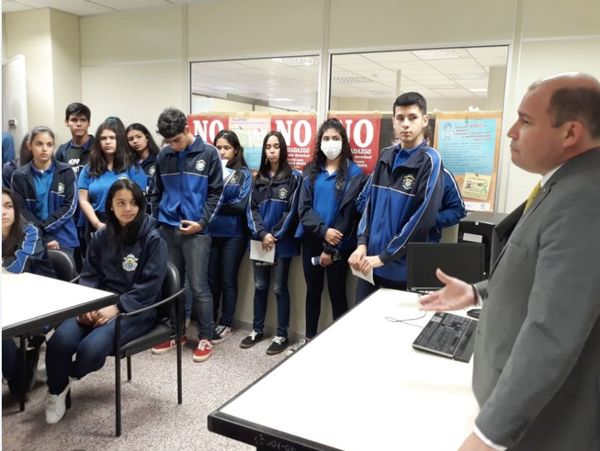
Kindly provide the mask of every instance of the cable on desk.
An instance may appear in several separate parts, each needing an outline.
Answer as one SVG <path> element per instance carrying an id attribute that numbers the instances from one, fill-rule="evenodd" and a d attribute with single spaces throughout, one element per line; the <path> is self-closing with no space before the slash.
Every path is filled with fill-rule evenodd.
<path id="1" fill-rule="evenodd" d="M 422 312 L 424 313 L 422 315 L 418 317 L 401 319 L 388 316 L 385 317 L 386 320 L 392 322 L 399 322 L 408 325 L 420 328 L 422 329 L 424 327 L 416 324 L 412 324 L 408 321 L 414 321 L 419 320 L 425 317 L 426 316 L 426 312 Z"/>

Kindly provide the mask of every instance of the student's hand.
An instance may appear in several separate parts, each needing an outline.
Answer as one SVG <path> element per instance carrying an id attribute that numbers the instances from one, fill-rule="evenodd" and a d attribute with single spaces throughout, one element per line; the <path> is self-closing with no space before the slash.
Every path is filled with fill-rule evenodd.
<path id="1" fill-rule="evenodd" d="M 276 241 L 275 237 L 271 234 L 269 233 L 263 238 L 262 243 L 262 247 L 264 251 L 271 251 L 276 242 Z"/>
<path id="2" fill-rule="evenodd" d="M 371 270 L 375 268 L 383 266 L 383 263 L 379 257 L 380 256 L 368 256 L 364 257 L 360 264 L 359 270 L 364 274 L 366 275 Z"/>
<path id="3" fill-rule="evenodd" d="M 462 280 L 446 275 L 439 267 L 436 271 L 436 276 L 445 286 L 439 290 L 421 297 L 419 301 L 421 305 L 420 309 L 427 311 L 440 311 L 457 310 L 474 305 L 477 300 L 471 286 Z"/>
<path id="4" fill-rule="evenodd" d="M 326 233 L 325 236 L 325 241 L 329 244 L 333 246 L 337 246 L 341 241 L 343 237 L 343 234 L 339 231 L 333 228 L 328 228 Z"/>
<path id="5" fill-rule="evenodd" d="M 181 220 L 180 228 L 179 229 L 183 235 L 190 235 L 194 234 L 199 233 L 203 230 L 203 226 L 199 223 L 194 221 L 186 220 Z"/>
<path id="6" fill-rule="evenodd" d="M 49 241 L 46 246 L 48 250 L 56 250 L 61 249 L 57 240 L 51 240 L 53 241 Z"/>
<path id="7" fill-rule="evenodd" d="M 101 309 L 97 311 L 97 319 L 93 327 L 98 327 L 103 325 L 115 317 L 119 314 L 119 308 L 115 305 L 111 305 Z"/>
<path id="8" fill-rule="evenodd" d="M 98 231 L 106 227 L 106 224 L 100 221 L 99 221 L 95 224 L 94 228 L 95 226 L 96 231 Z"/>
<path id="9" fill-rule="evenodd" d="M 331 265 L 333 262 L 332 255 L 322 252 L 320 256 L 320 264 L 322 267 L 326 267 Z"/>
<path id="10" fill-rule="evenodd" d="M 98 318 L 98 312 L 96 311 L 90 311 L 92 312 L 88 312 L 78 315 L 79 316 L 75 319 L 80 325 L 85 326 L 94 326 Z"/>
<path id="11" fill-rule="evenodd" d="M 458 451 L 493 451 L 494 448 L 487 446 L 475 433 L 471 433 L 463 443 Z"/>
<path id="12" fill-rule="evenodd" d="M 358 245 L 355 251 L 349 257 L 348 261 L 351 267 L 356 270 L 360 270 L 360 266 L 363 260 L 366 256 L 367 250 L 367 245 Z"/>

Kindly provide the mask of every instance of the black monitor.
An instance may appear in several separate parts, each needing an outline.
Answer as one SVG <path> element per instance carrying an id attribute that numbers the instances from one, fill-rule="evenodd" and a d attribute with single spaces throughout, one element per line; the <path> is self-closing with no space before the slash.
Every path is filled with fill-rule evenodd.
<path id="1" fill-rule="evenodd" d="M 407 290 L 421 292 L 435 290 L 443 286 L 435 274 L 436 268 L 441 268 L 446 274 L 460 279 L 468 283 L 475 283 L 483 280 L 484 266 L 484 247 L 482 243 L 407 243 Z"/>

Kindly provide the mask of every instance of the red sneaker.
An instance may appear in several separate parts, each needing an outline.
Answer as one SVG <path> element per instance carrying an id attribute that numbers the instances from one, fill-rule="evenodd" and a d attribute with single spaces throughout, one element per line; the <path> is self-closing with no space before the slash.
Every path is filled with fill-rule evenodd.
<path id="1" fill-rule="evenodd" d="M 173 338 L 173 340 L 169 340 L 159 344 L 155 346 L 151 349 L 152 354 L 158 355 L 166 353 L 170 351 L 176 347 L 176 342 Z M 180 342 L 183 347 L 187 342 L 187 338 L 185 335 L 180 338 Z"/>
<path id="2" fill-rule="evenodd" d="M 201 339 L 199 342 L 197 347 L 193 354 L 193 362 L 202 362 L 208 359 L 211 355 L 213 351 L 213 346 L 210 340 L 206 339 Z"/>

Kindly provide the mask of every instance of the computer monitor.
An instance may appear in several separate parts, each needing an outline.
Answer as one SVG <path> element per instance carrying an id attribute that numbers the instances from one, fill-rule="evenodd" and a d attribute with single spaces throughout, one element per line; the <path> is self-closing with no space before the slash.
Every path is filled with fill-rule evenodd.
<path id="1" fill-rule="evenodd" d="M 407 243 L 407 290 L 421 292 L 436 290 L 444 285 L 435 276 L 436 268 L 441 268 L 446 274 L 460 279 L 468 283 L 475 283 L 483 280 L 484 262 L 484 247 L 482 243 Z"/>

